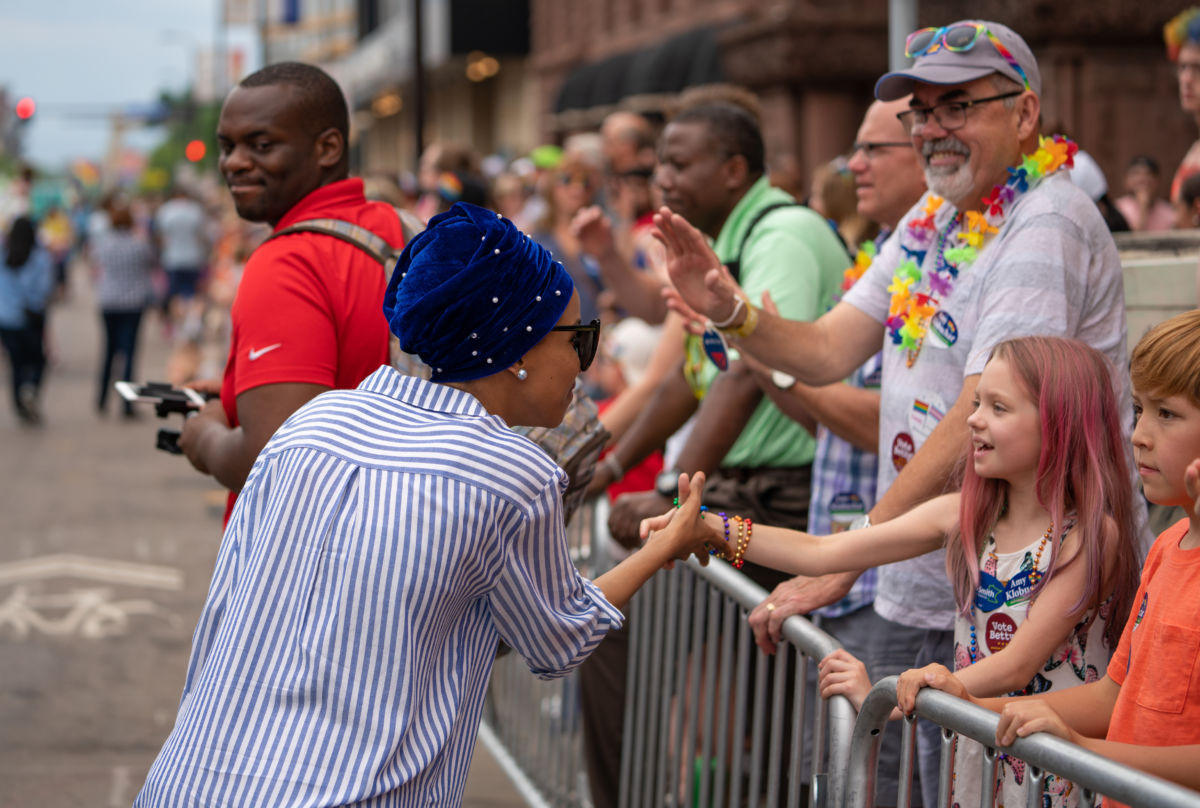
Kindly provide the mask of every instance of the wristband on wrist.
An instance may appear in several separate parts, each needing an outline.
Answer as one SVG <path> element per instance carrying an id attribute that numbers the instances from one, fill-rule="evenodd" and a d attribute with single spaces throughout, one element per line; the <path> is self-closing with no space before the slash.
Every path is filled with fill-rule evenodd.
<path id="1" fill-rule="evenodd" d="M 745 296 L 739 295 L 736 298 L 735 306 L 729 317 L 720 322 L 713 322 L 713 326 L 720 330 L 728 329 L 732 327 L 742 309 L 746 306 L 747 302 Z"/>
<path id="2" fill-rule="evenodd" d="M 725 335 L 735 338 L 744 338 L 750 336 L 757 328 L 759 321 L 759 310 L 742 295 L 739 295 L 738 306 L 732 316 L 726 322 L 726 326 L 719 325 L 714 323 L 715 327 Z M 741 324 L 735 327 L 730 326 L 736 317 L 738 309 L 745 308 L 745 316 Z"/>

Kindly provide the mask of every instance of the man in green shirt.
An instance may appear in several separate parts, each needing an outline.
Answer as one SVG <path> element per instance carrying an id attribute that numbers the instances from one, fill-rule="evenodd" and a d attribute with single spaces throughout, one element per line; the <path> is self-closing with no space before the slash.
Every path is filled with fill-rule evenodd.
<path id="1" fill-rule="evenodd" d="M 779 410 L 762 392 L 749 369 L 735 360 L 722 372 L 706 354 L 700 336 L 688 336 L 684 361 L 661 379 L 639 415 L 613 450 L 619 468 L 630 469 L 695 416 L 682 449 L 661 475 L 655 491 L 625 494 L 614 503 L 609 525 L 613 538 L 629 547 L 637 546 L 640 519 L 667 511 L 675 494 L 677 469 L 708 472 L 705 501 L 710 508 L 748 517 L 758 523 L 806 528 L 815 440 L 807 429 Z M 688 108 L 670 121 L 661 138 L 655 179 L 665 204 L 714 240 L 716 254 L 738 277 L 750 300 L 758 304 L 767 292 L 785 317 L 814 321 L 829 308 L 850 259 L 830 224 L 783 191 L 770 186 L 764 171 L 764 144 L 755 118 L 742 107 L 719 102 Z M 584 723 L 584 745 L 594 805 L 604 808 L 617 805 L 623 710 L 613 707 L 624 703 L 628 633 L 624 629 L 610 633 L 580 670 Z M 789 576 L 747 562 L 741 570 L 769 591 Z M 595 473 L 600 476 L 612 474 L 603 464 Z"/>
<path id="2" fill-rule="evenodd" d="M 713 239 L 715 252 L 738 277 L 750 300 L 758 304 L 767 293 L 785 317 L 813 321 L 828 309 L 850 259 L 837 235 L 826 221 L 785 192 L 770 186 L 764 172 L 764 147 L 758 124 L 746 110 L 731 104 L 717 103 L 690 108 L 674 118 L 663 133 L 655 180 L 667 205 Z M 706 503 L 760 522 L 802 529 L 806 526 L 810 473 L 815 444 L 812 434 L 765 398 L 747 369 L 735 360 L 722 372 L 706 353 L 700 336 L 690 336 L 683 365 L 664 378 L 614 452 L 621 467 L 630 468 L 682 426 L 695 413 L 695 422 L 683 447 L 656 491 L 622 496 L 614 506 L 609 526 L 618 542 L 636 544 L 638 521 L 669 509 L 674 486 L 665 479 L 677 469 L 710 472 Z M 781 576 L 746 566 L 752 577 L 770 589 Z"/>

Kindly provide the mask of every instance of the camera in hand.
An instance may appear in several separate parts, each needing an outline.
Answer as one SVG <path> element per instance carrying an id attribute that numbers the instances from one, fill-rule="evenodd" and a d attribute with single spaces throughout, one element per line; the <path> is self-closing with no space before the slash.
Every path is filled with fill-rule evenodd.
<path id="1" fill-rule="evenodd" d="M 219 397 L 215 394 L 204 394 L 185 387 L 175 387 L 167 383 L 153 382 L 138 384 L 126 381 L 118 381 L 114 385 L 118 393 L 127 401 L 134 403 L 148 403 L 154 406 L 156 415 L 160 418 L 165 418 L 174 413 L 179 413 L 186 418 L 189 413 L 199 410 L 208 400 Z M 156 438 L 156 448 L 174 454 L 182 454 L 178 441 L 181 431 L 163 428 L 158 430 Z"/>

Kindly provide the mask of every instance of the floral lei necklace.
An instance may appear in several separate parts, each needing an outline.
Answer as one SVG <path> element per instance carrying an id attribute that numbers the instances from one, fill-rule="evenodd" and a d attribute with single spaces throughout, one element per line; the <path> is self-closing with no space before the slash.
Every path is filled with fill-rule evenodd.
<path id="1" fill-rule="evenodd" d="M 989 236 L 998 232 L 1015 200 L 1036 186 L 1046 177 L 1063 168 L 1073 168 L 1073 158 L 1078 149 L 1078 145 L 1059 134 L 1051 138 L 1039 137 L 1039 148 L 1033 154 L 1024 156 L 1020 164 L 1007 169 L 1009 175 L 1005 183 L 994 186 L 990 195 L 983 198 L 983 212 L 969 211 L 958 213 L 939 231 L 933 219 L 945 200 L 930 194 L 923 208 L 924 215 L 911 219 L 901 237 L 901 247 L 906 257 L 897 268 L 888 291 L 892 293 L 886 327 L 893 344 L 906 354 L 906 365 L 911 368 L 919 355 L 930 321 L 939 310 L 941 301 L 949 296 L 961 270 L 968 268 L 976 259 Z M 925 273 L 920 269 L 929 249 L 936 246 L 937 264 Z"/>

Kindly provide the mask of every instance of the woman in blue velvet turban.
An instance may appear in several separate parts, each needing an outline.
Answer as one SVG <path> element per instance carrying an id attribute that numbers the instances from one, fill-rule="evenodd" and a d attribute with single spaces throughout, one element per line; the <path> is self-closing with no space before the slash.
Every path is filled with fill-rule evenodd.
<path id="1" fill-rule="evenodd" d="M 200 622 L 176 722 L 135 803 L 138 808 L 165 808 L 187 802 L 245 807 L 263 805 L 460 804 L 497 646 L 502 641 L 520 653 L 534 672 L 546 679 L 572 670 L 623 617 L 619 610 L 643 582 L 668 561 L 695 552 L 707 561 L 706 549 L 674 527 L 656 531 L 641 549 L 592 583 L 575 569 L 566 543 L 561 497 L 566 476 L 539 446 L 508 428 L 515 424 L 555 426 L 566 411 L 575 377 L 591 358 L 571 279 L 547 252 L 490 211 L 458 203 L 406 247 L 387 290 L 384 311 L 403 348 L 432 367 L 431 381 L 382 366 L 353 390 L 333 390 L 316 397 L 286 420 L 259 455 L 229 520 Z M 681 511 L 696 520 L 704 476 L 697 474 Z"/>
<path id="2" fill-rule="evenodd" d="M 415 355 L 430 368 L 430 379 L 469 391 L 492 413 L 502 416 L 508 425 L 557 426 L 570 403 L 575 376 L 590 364 L 597 343 L 599 323 L 579 324 L 580 303 L 569 273 L 547 251 L 498 214 L 471 204 L 459 203 L 431 220 L 426 230 L 412 239 L 399 259 L 384 297 L 384 312 L 402 350 Z"/>

